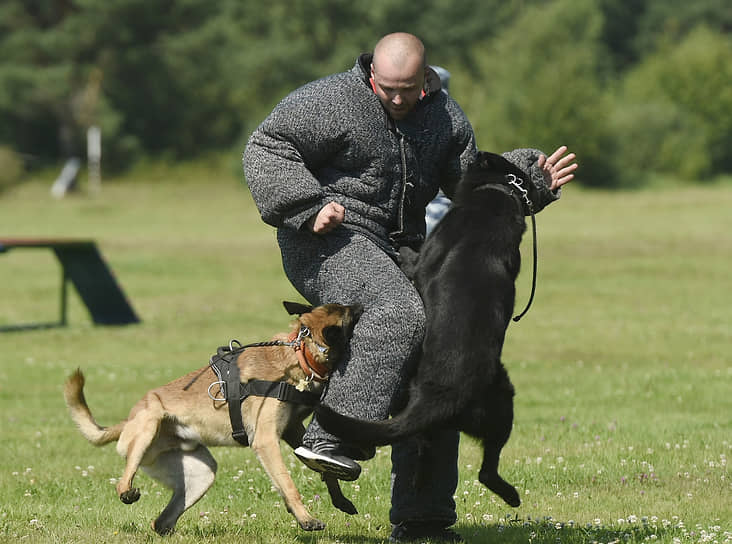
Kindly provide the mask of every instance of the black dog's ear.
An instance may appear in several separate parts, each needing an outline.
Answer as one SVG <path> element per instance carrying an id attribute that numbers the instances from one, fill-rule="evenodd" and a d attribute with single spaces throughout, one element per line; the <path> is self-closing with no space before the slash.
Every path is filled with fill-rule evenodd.
<path id="1" fill-rule="evenodd" d="M 513 171 L 516 167 L 509 161 L 501 155 L 484 151 L 480 151 L 478 155 L 478 161 L 481 167 L 485 169 L 498 172 L 504 174 Z"/>
<path id="2" fill-rule="evenodd" d="M 300 315 L 311 312 L 313 310 L 313 306 L 303 304 L 295 302 L 283 301 L 283 305 L 288 313 L 291 315 Z"/>

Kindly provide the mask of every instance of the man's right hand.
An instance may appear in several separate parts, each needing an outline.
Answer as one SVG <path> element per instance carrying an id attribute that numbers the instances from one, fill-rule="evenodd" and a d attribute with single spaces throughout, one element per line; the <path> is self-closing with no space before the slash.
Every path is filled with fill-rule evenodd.
<path id="1" fill-rule="evenodd" d="M 327 204 L 315 215 L 307 222 L 308 227 L 310 231 L 316 234 L 325 234 L 331 231 L 340 225 L 343 221 L 345 217 L 345 208 L 336 202 L 331 202 Z"/>

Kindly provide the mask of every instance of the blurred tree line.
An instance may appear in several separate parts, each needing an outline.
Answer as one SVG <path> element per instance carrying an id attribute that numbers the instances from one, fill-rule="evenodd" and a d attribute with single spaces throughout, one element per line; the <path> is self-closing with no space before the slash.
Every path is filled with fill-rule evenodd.
<path id="1" fill-rule="evenodd" d="M 384 0 L 267 0 L 4 0 L 0 6 L 0 170 L 12 170 L 13 157 L 27 167 L 85 155 L 87 127 L 97 124 L 103 131 L 105 170 L 124 168 L 145 155 L 185 160 L 214 149 L 242 149 L 249 133 L 285 94 L 308 80 L 350 68 L 359 52 L 369 51 L 380 35 L 400 29 L 418 34 L 426 44 L 430 61 L 452 72 L 451 90 L 471 118 L 481 148 L 495 150 L 532 146 L 550 150 L 564 142 L 581 156 L 581 182 L 595 186 L 639 185 L 649 173 L 664 173 L 696 180 L 732 171 L 732 4 L 727 0 L 430 0 L 405 4 Z"/>

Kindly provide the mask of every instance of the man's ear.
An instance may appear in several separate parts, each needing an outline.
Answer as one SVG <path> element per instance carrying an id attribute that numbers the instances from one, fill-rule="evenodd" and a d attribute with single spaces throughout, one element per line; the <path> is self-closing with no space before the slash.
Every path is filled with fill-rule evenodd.
<path id="1" fill-rule="evenodd" d="M 283 305 L 287 312 L 291 315 L 300 315 L 311 312 L 313 310 L 313 306 L 303 304 L 295 302 L 283 301 Z"/>

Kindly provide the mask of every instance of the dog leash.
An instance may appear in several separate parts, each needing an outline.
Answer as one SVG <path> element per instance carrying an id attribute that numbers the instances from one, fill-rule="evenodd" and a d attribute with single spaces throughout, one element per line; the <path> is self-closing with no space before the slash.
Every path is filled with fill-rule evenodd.
<path id="1" fill-rule="evenodd" d="M 232 339 L 228 346 L 228 351 L 237 355 L 248 348 L 255 347 L 263 347 L 284 346 L 293 347 L 298 353 L 298 361 L 301 367 L 306 374 L 308 380 L 323 381 L 327 380 L 327 370 L 310 358 L 305 357 L 299 352 L 304 350 L 303 339 L 311 335 L 309 328 L 303 325 L 297 333 L 293 333 L 287 342 L 278 340 L 250 343 L 243 346 L 237 339 Z M 209 368 L 203 368 L 197 375 L 193 377 L 187 385 L 182 388 L 187 391 Z M 226 346 L 218 347 L 217 354 L 221 356 L 221 351 L 226 349 Z M 315 343 L 321 353 L 328 349 Z M 209 362 L 210 367 L 212 364 L 213 356 Z M 238 347 L 234 348 L 235 343 Z M 218 374 L 214 367 L 214 371 Z"/>
<path id="2" fill-rule="evenodd" d="M 532 304 L 535 295 L 537 278 L 537 264 L 538 258 L 535 214 L 532 203 L 528 195 L 528 190 L 523 186 L 524 180 L 512 173 L 507 173 L 505 177 L 509 187 L 500 184 L 487 186 L 481 188 L 489 188 L 510 194 L 511 196 L 522 199 L 530 214 L 532 225 L 533 251 L 533 261 L 532 284 L 530 296 L 526 306 L 522 312 L 513 318 L 513 322 L 518 322 L 528 311 Z"/>
<path id="3" fill-rule="evenodd" d="M 253 343 L 245 345 L 241 345 L 239 341 L 234 339 L 229 342 L 228 351 L 233 352 L 237 355 L 249 347 L 261 347 L 285 345 L 285 343 L 281 341 L 273 341 Z M 205 367 L 189 381 L 190 382 L 183 387 L 183 390 L 187 390 L 211 367 L 213 359 L 213 355 L 209 362 L 209 367 Z M 223 346 L 217 349 L 217 354 L 220 354 L 221 351 L 227 347 Z M 235 349 L 233 347 L 234 342 L 240 346 Z"/>
<path id="4" fill-rule="evenodd" d="M 535 214 L 532 203 L 528 195 L 528 190 L 523 185 L 523 180 L 512 173 L 507 175 L 509 185 L 515 188 L 520 194 L 530 213 L 532 226 L 533 250 L 533 261 L 532 284 L 530 297 L 524 310 L 518 315 L 512 318 L 514 322 L 518 322 L 528 311 L 533 301 L 536 289 L 537 275 L 537 263 L 538 259 L 536 225 Z"/>

